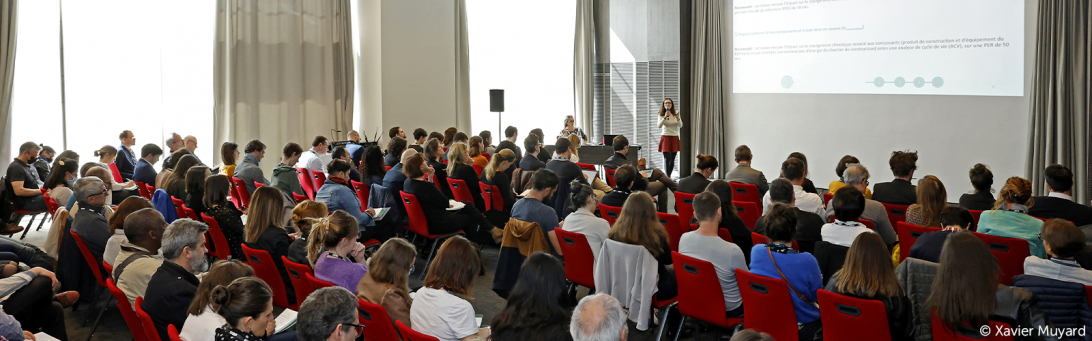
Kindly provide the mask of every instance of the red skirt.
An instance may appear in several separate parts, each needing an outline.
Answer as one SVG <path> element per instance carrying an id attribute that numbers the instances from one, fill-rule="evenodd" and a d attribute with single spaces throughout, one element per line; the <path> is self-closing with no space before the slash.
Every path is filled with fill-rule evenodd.
<path id="1" fill-rule="evenodd" d="M 658 152 L 667 152 L 672 153 L 681 151 L 681 145 L 680 140 L 678 136 L 661 136 L 659 144 Z"/>

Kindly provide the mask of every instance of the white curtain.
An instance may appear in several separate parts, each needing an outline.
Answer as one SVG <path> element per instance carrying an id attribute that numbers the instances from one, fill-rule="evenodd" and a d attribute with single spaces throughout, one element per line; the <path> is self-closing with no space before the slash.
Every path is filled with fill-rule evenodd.
<path id="1" fill-rule="evenodd" d="M 282 147 L 288 142 L 298 142 L 306 150 L 315 136 L 321 135 L 333 140 L 343 140 L 351 128 L 354 72 L 352 60 L 351 20 L 348 0 L 218 0 L 214 70 L 214 139 L 217 146 L 227 140 L 243 145 L 253 139 L 261 140 L 267 147 L 267 158 L 260 164 L 267 174 L 275 166 Z"/>
<path id="2" fill-rule="evenodd" d="M 722 0 L 695 0 L 692 6 L 691 77 L 691 94 L 690 99 L 692 124 L 688 124 L 691 136 L 701 136 L 691 140 L 692 153 L 682 157 L 692 157 L 697 154 L 713 155 L 723 162 L 731 159 L 726 146 L 727 140 L 723 130 L 728 108 L 729 93 L 725 81 L 729 76 L 724 54 L 728 53 L 726 40 L 727 36 Z M 729 167 L 720 167 L 726 171 Z"/>
<path id="3" fill-rule="evenodd" d="M 594 58 L 595 44 L 594 10 L 595 6 L 594 0 L 576 0 L 576 7 L 573 64 L 574 99 L 575 109 L 574 114 L 577 125 L 588 131 L 592 131 L 594 124 L 593 108 L 594 102 L 594 74 L 595 62 Z M 597 137 L 591 136 L 591 140 L 595 141 Z"/>

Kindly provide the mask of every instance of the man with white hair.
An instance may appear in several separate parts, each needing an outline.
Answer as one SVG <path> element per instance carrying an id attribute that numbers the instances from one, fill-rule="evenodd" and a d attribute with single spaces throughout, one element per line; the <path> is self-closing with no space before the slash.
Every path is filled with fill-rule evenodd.
<path id="1" fill-rule="evenodd" d="M 628 327 L 626 321 L 627 317 L 619 301 L 610 295 L 602 294 L 594 294 L 582 298 L 574 310 L 570 325 L 570 332 L 574 341 L 625 341 L 628 337 Z"/>
<path id="2" fill-rule="evenodd" d="M 200 282 L 194 274 L 207 271 L 209 266 L 206 256 L 205 247 L 206 242 L 205 233 L 209 228 L 206 224 L 189 219 L 178 219 L 171 223 L 163 233 L 161 250 L 165 261 L 151 278 L 146 290 L 142 307 L 150 316 L 162 340 L 170 340 L 167 331 L 168 325 L 172 324 L 181 329 L 187 318 L 187 310 L 194 297 Z"/>
<path id="3" fill-rule="evenodd" d="M 872 221 L 875 227 L 875 232 L 879 234 L 887 245 L 892 245 L 897 242 L 897 236 L 887 214 L 886 208 L 878 201 L 865 198 L 865 208 L 860 218 Z M 867 188 L 869 176 L 868 170 L 863 165 L 855 164 L 848 167 L 843 174 L 844 181 L 847 186 L 853 187 L 863 193 Z M 827 205 L 824 216 L 825 221 L 830 221 L 830 216 L 834 215 L 833 199 Z"/>
<path id="4" fill-rule="evenodd" d="M 171 137 L 166 140 L 165 143 L 167 146 L 169 151 L 164 155 L 166 155 L 163 159 L 163 163 L 162 168 L 167 169 L 167 164 L 173 164 L 170 162 L 172 154 L 176 151 L 184 147 L 184 142 L 182 138 L 179 134 L 171 132 Z"/>
<path id="5" fill-rule="evenodd" d="M 312 293 L 301 303 L 296 326 L 297 338 L 302 341 L 353 341 L 362 333 L 364 326 L 357 324 L 357 299 L 354 294 L 342 287 L 336 286 L 319 289 Z"/>
<path id="6" fill-rule="evenodd" d="M 105 214 L 106 195 L 110 192 L 100 178 L 92 176 L 78 179 L 73 186 L 73 196 L 78 204 L 79 209 L 75 212 L 71 231 L 79 235 L 86 246 L 96 258 L 96 264 L 101 263 L 107 242 L 112 235 Z"/>

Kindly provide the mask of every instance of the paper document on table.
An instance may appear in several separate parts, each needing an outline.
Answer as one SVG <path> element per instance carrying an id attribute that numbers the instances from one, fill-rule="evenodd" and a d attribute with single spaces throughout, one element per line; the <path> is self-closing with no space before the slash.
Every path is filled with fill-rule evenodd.
<path id="1" fill-rule="evenodd" d="M 591 170 L 582 170 L 582 171 L 586 176 L 587 179 L 594 179 L 597 175 L 597 171 Z"/>
<path id="2" fill-rule="evenodd" d="M 297 317 L 297 312 L 291 309 L 285 309 L 280 315 L 275 318 L 276 326 L 275 334 L 280 333 L 295 325 Z"/>
<path id="3" fill-rule="evenodd" d="M 390 210 L 390 208 L 374 208 L 375 213 L 374 220 L 382 220 L 385 216 Z"/>

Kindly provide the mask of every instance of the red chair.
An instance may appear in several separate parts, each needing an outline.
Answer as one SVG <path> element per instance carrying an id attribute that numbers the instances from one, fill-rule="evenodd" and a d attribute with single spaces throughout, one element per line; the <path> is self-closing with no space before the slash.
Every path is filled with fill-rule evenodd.
<path id="1" fill-rule="evenodd" d="M 439 179 L 439 177 L 434 174 L 435 175 L 430 176 L 431 179 L 430 180 L 434 183 L 437 188 L 438 189 L 442 191 L 443 187 L 442 189 L 441 183 Z"/>
<path id="2" fill-rule="evenodd" d="M 824 338 L 834 340 L 856 340 L 861 339 L 879 341 L 892 341 L 891 333 L 889 329 L 885 305 L 880 301 L 846 296 L 819 289 L 817 294 L 823 329 Z"/>
<path id="3" fill-rule="evenodd" d="M 597 171 L 596 167 L 592 164 L 582 163 L 576 163 L 582 170 Z"/>
<path id="4" fill-rule="evenodd" d="M 142 297 L 138 297 L 135 302 L 135 313 L 141 322 L 145 336 L 147 341 L 162 341 L 156 329 L 154 323 L 150 317 L 142 308 L 143 299 Z"/>
<path id="5" fill-rule="evenodd" d="M 179 334 L 179 332 L 177 329 L 173 324 L 169 324 L 168 327 L 168 335 L 171 341 L 184 341 L 180 338 Z"/>
<path id="6" fill-rule="evenodd" d="M 896 205 L 884 203 L 881 202 L 884 206 L 888 213 L 889 220 L 893 225 L 900 221 L 905 221 L 906 218 L 905 213 L 909 206 L 910 205 Z"/>
<path id="7" fill-rule="evenodd" d="M 395 321 L 396 326 L 404 341 L 439 341 L 439 339 L 435 337 L 424 334 L 414 330 L 406 326 L 400 321 Z"/>
<path id="8" fill-rule="evenodd" d="M 603 219 L 604 218 L 612 226 L 618 218 L 621 211 L 621 207 L 616 207 L 607 205 L 600 203 L 598 207 Z"/>
<path id="9" fill-rule="evenodd" d="M 279 307 L 286 308 L 291 308 L 298 311 L 298 305 L 290 304 L 287 298 L 287 294 L 284 281 L 270 254 L 266 250 L 252 249 L 243 243 L 242 250 L 249 264 L 254 269 L 256 277 L 260 278 L 268 284 L 273 293 L 273 304 Z"/>
<path id="10" fill-rule="evenodd" d="M 43 196 L 47 209 L 46 209 L 50 217 L 54 216 L 57 210 L 60 206 L 55 200 L 50 197 L 46 190 L 43 189 Z M 44 217 L 40 224 L 45 222 Z"/>
<path id="11" fill-rule="evenodd" d="M 309 265 L 295 263 L 291 261 L 285 256 L 281 256 L 284 265 L 289 275 L 289 279 L 294 289 L 296 296 L 296 308 L 291 309 L 298 309 L 298 307 L 314 290 L 312 286 L 305 277 L 306 274 L 313 274 L 313 271 Z"/>
<path id="12" fill-rule="evenodd" d="M 494 185 L 489 185 L 483 182 L 479 182 L 479 186 L 486 206 L 486 211 L 493 209 L 503 212 L 505 207 L 504 199 L 498 186 Z M 497 193 L 497 195 L 493 195 L 493 193 Z"/>
<path id="13" fill-rule="evenodd" d="M 447 181 L 452 191 L 455 201 L 467 203 L 474 203 L 474 199 L 466 184 L 464 180 L 453 179 L 449 177 Z"/>
<path id="14" fill-rule="evenodd" d="M 255 188 L 259 188 L 260 187 L 265 186 L 265 184 L 255 181 L 254 183 L 255 187 Z"/>
<path id="15" fill-rule="evenodd" d="M 478 176 L 479 177 L 480 177 L 484 170 L 483 167 L 475 163 L 470 165 L 472 166 L 472 167 Z"/>
<path id="16" fill-rule="evenodd" d="M 693 200 L 696 194 L 683 193 L 675 191 L 674 193 L 676 209 L 681 223 L 685 225 L 691 224 L 693 219 Z"/>
<path id="17" fill-rule="evenodd" d="M 361 203 L 361 211 L 366 212 L 368 208 L 368 203 L 369 199 L 370 191 L 369 187 L 363 183 L 355 181 L 350 180 L 350 183 L 353 187 Z"/>
<path id="18" fill-rule="evenodd" d="M 983 211 L 981 210 L 968 210 L 971 215 L 973 219 L 973 223 L 971 229 L 973 231 L 977 231 L 977 226 L 981 215 Z"/>
<path id="19" fill-rule="evenodd" d="M 767 237 L 756 232 L 751 232 L 752 241 L 753 245 L 757 246 L 759 245 L 763 245 L 767 244 Z M 793 240 L 791 247 L 795 250 L 799 251 L 800 249 L 796 240 Z"/>
<path id="20" fill-rule="evenodd" d="M 318 279 L 311 273 L 304 273 L 304 276 L 309 284 L 312 286 L 313 291 L 329 287 L 334 287 L 335 284 L 322 280 Z"/>
<path id="21" fill-rule="evenodd" d="M 1092 306 L 1092 286 L 1085 286 L 1086 290 L 1086 298 L 1090 306 Z"/>
<path id="22" fill-rule="evenodd" d="M 756 185 L 733 182 L 729 182 L 731 187 L 735 191 L 733 194 L 733 201 L 737 201 L 752 202 L 758 205 L 760 212 L 763 208 L 762 205 L 761 196 Z"/>
<path id="23" fill-rule="evenodd" d="M 614 176 L 616 169 L 608 168 L 604 167 L 605 169 L 606 178 L 609 186 L 613 187 L 612 188 L 616 187 Z"/>
<path id="24" fill-rule="evenodd" d="M 108 166 L 112 174 L 115 183 L 123 183 L 125 182 L 116 164 L 116 162 L 113 162 L 108 164 Z"/>
<path id="25" fill-rule="evenodd" d="M 238 199 L 239 209 L 244 209 L 249 206 L 250 198 L 250 193 L 243 180 L 233 177 L 231 179 L 237 192 L 239 197 Z"/>
<path id="26" fill-rule="evenodd" d="M 292 195 L 295 200 L 297 204 L 306 200 L 310 200 L 307 196 L 301 195 L 298 194 L 293 192 Z"/>
<path id="27" fill-rule="evenodd" d="M 212 248 L 209 254 L 221 260 L 228 260 L 230 257 L 230 247 L 217 221 L 203 213 L 201 215 L 201 220 L 210 227 L 207 232 L 208 240 L 212 245 Z"/>
<path id="28" fill-rule="evenodd" d="M 99 285 L 95 290 L 90 305 L 91 309 L 95 308 L 98 297 L 101 295 L 102 290 L 108 286 L 103 278 L 109 278 L 109 275 L 105 276 L 103 275 L 104 270 L 100 267 L 99 262 L 95 256 L 91 252 L 82 239 L 75 231 L 70 231 L 70 233 L 77 245 L 84 259 Z M 103 305 L 92 327 L 91 335 L 97 327 L 103 313 L 108 307 L 108 305 Z"/>
<path id="29" fill-rule="evenodd" d="M 196 213 L 193 209 L 186 207 L 183 205 L 182 207 L 186 215 L 189 219 L 194 220 L 200 221 Z"/>
<path id="30" fill-rule="evenodd" d="M 142 323 L 130 304 L 126 295 L 119 289 L 116 286 L 112 279 L 107 279 L 106 281 L 107 287 L 117 302 L 117 306 L 123 317 L 135 341 L 147 341 L 147 338 L 144 332 Z"/>
<path id="31" fill-rule="evenodd" d="M 104 272 L 106 275 L 106 279 L 108 280 L 112 279 L 114 268 L 113 266 L 106 262 L 107 261 L 103 259 L 102 264 L 104 268 Z"/>
<path id="32" fill-rule="evenodd" d="M 790 290 L 784 280 L 755 275 L 741 269 L 736 269 L 735 272 L 744 307 L 744 327 L 769 334 L 776 340 L 781 341 L 794 341 L 799 340 L 796 316 Z M 884 327 L 888 326 L 885 322 Z"/>
<path id="33" fill-rule="evenodd" d="M 920 236 L 925 233 L 939 231 L 942 229 L 923 227 L 903 222 L 897 222 L 898 228 L 897 230 L 900 253 L 900 261 L 904 260 L 908 258 L 912 247 Z"/>
<path id="34" fill-rule="evenodd" d="M 384 166 L 385 170 L 385 171 L 389 171 L 394 167 L 390 166 Z"/>
<path id="35" fill-rule="evenodd" d="M 823 198 L 824 206 L 828 206 L 829 201 L 833 198 L 833 194 L 829 192 L 823 194 Z"/>
<path id="36" fill-rule="evenodd" d="M 730 243 L 734 243 L 733 239 L 729 230 L 724 228 L 718 228 L 718 235 L 721 239 L 726 241 Z M 692 226 L 692 230 L 696 230 L 697 229 Z"/>
<path id="37" fill-rule="evenodd" d="M 682 235 L 685 231 L 679 221 L 680 220 L 677 215 L 667 213 L 657 212 L 657 215 L 661 223 L 666 230 L 669 238 L 669 244 L 672 250 L 678 250 L 678 245 Z"/>
<path id="38" fill-rule="evenodd" d="M 1012 330 L 1011 326 L 1007 323 L 995 321 L 990 321 L 989 323 L 991 334 L 986 337 L 982 337 L 977 327 L 970 327 L 969 334 L 965 335 L 945 327 L 943 322 L 934 313 L 932 317 L 932 339 L 935 341 L 963 341 L 976 340 L 999 341 L 1009 341 L 1014 340 L 1013 336 L 998 335 L 995 331 L 1004 330 Z"/>
<path id="39" fill-rule="evenodd" d="M 299 167 L 295 167 L 298 179 L 302 188 L 308 199 L 314 199 L 316 190 L 315 189 L 314 179 L 309 170 L 305 168 Z"/>
<path id="40" fill-rule="evenodd" d="M 428 254 L 424 268 L 421 271 L 420 278 L 423 278 L 433 257 L 435 256 L 436 250 L 441 243 L 439 241 L 458 235 L 464 235 L 463 231 L 440 235 L 429 234 L 429 230 L 428 223 L 419 202 L 417 200 L 416 196 L 404 192 L 400 192 L 401 197 L 405 206 L 409 220 L 409 230 L 415 234 L 414 239 L 410 242 L 415 242 L 418 236 L 434 241 L 432 249 Z"/>
<path id="41" fill-rule="evenodd" d="M 564 263 L 566 278 L 573 283 L 573 286 L 578 285 L 584 286 L 594 290 L 595 287 L 593 273 L 593 269 L 595 260 L 594 255 L 585 235 L 578 233 L 566 231 L 560 228 L 555 228 L 554 230 L 559 240 L 560 248 L 566 259 Z"/>
<path id="42" fill-rule="evenodd" d="M 717 273 L 712 263 L 683 255 L 672 250 L 672 257 L 678 284 L 678 309 L 683 318 L 679 327 L 680 331 L 688 316 L 723 328 L 730 328 L 735 325 L 743 322 L 744 318 L 728 318 L 724 315 L 727 310 L 723 299 L 716 299 L 724 296 Z M 699 338 L 695 334 L 695 339 Z"/>
<path id="43" fill-rule="evenodd" d="M 359 324 L 365 326 L 365 330 L 369 339 L 378 340 L 399 340 L 399 336 L 388 314 L 382 306 L 370 303 L 358 298 L 358 310 Z"/>
<path id="44" fill-rule="evenodd" d="M 1029 245 L 1028 241 L 1021 239 L 995 236 L 973 232 L 978 237 L 987 244 L 991 252 L 997 260 L 998 264 L 1002 271 L 1001 278 L 1001 284 L 1008 285 L 1012 285 L 1012 277 L 1023 274 L 1023 267 L 1024 261 L 1030 254 Z"/>
<path id="45" fill-rule="evenodd" d="M 737 214 L 749 229 L 754 230 L 758 220 L 761 216 L 761 212 L 758 205 L 751 202 L 733 201 L 733 206 L 735 206 Z"/>
<path id="46" fill-rule="evenodd" d="M 314 179 L 314 191 L 317 196 L 317 192 L 321 189 L 326 180 L 326 177 L 324 173 L 320 171 L 310 170 L 311 173 Z"/>
<path id="47" fill-rule="evenodd" d="M 481 151 L 481 155 L 486 158 L 487 161 L 491 161 L 491 155 L 490 153 L 482 152 Z"/>
<path id="48" fill-rule="evenodd" d="M 185 218 L 189 217 L 188 216 L 184 209 L 184 204 L 183 200 L 171 196 L 170 198 L 172 201 L 176 211 L 176 213 L 179 219 Z"/>
<path id="49" fill-rule="evenodd" d="M 145 183 L 141 182 L 135 182 L 136 185 L 140 196 L 145 198 L 151 200 L 152 196 L 150 192 L 148 190 Z"/>

